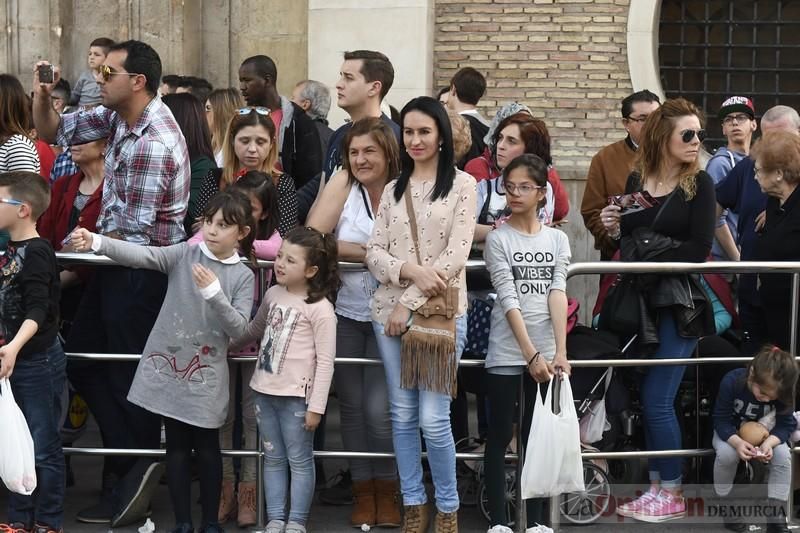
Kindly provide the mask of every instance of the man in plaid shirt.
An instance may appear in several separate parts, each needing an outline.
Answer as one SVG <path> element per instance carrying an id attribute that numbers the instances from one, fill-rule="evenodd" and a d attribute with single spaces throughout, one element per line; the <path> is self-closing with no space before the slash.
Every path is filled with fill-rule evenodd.
<path id="1" fill-rule="evenodd" d="M 155 50 L 143 42 L 127 41 L 111 47 L 98 76 L 103 105 L 90 110 L 59 116 L 50 105 L 50 93 L 60 76 L 56 67 L 53 84 L 39 83 L 38 71 L 34 70 L 34 121 L 40 136 L 63 145 L 81 144 L 101 138 L 109 139 L 105 160 L 105 178 L 100 215 L 95 229 L 103 235 L 143 245 L 165 246 L 177 243 L 185 238 L 183 223 L 187 210 L 190 180 L 189 158 L 185 140 L 172 114 L 157 95 L 161 74 L 161 61 Z M 141 354 L 166 292 L 167 278 L 160 272 L 119 267 L 99 268 L 87 287 L 67 340 L 67 351 Z M 160 421 L 155 415 L 128 402 L 127 395 L 137 366 L 137 362 L 90 362 L 70 361 L 67 375 L 96 418 L 107 448 L 159 448 Z M 104 466 L 103 495 L 100 502 L 78 513 L 77 520 L 92 523 L 110 523 L 114 528 L 143 520 L 148 509 L 150 494 L 160 478 L 162 467 L 149 460 L 124 457 L 108 457 Z"/>

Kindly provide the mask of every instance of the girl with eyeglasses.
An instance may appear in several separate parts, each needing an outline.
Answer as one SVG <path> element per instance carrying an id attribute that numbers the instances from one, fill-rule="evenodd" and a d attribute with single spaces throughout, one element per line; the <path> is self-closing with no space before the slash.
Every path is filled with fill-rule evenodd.
<path id="1" fill-rule="evenodd" d="M 658 203 L 650 208 L 623 214 L 617 205 L 609 205 L 601 211 L 601 219 L 611 238 L 620 240 L 620 254 L 623 261 L 704 262 L 710 253 L 715 223 L 715 194 L 712 178 L 699 168 L 698 156 L 705 134 L 702 115 L 695 105 L 684 99 L 672 99 L 651 113 L 645 123 L 634 171 L 628 178 L 625 192 L 647 191 Z M 675 293 L 664 289 L 666 283 L 693 283 L 692 276 L 662 276 L 636 276 L 635 283 L 645 302 L 637 343 L 638 356 L 657 358 L 691 358 L 700 336 L 714 333 L 713 313 L 707 297 L 699 303 L 693 298 L 689 303 L 698 306 L 698 320 L 689 321 L 680 304 L 674 299 Z M 669 450 L 682 448 L 681 432 L 673 404 L 686 367 L 670 365 L 650 367 L 644 371 L 640 387 L 647 450 Z M 655 458 L 649 460 L 650 488 L 640 498 L 617 508 L 618 514 L 649 522 L 661 522 L 685 517 L 686 507 L 681 490 L 682 458 Z M 603 314 L 612 312 L 604 309 Z"/>
<path id="2" fill-rule="evenodd" d="M 274 183 L 278 190 L 278 207 L 279 214 L 278 231 L 282 237 L 296 226 L 298 218 L 297 196 L 293 179 L 288 175 L 277 170 L 278 155 L 276 129 L 268 109 L 261 107 L 244 107 L 235 112 L 228 125 L 223 146 L 224 165 L 219 169 L 213 169 L 207 175 L 201 188 L 196 206 L 197 212 L 191 214 L 195 220 L 208 201 L 215 193 L 228 187 L 249 171 L 255 170 L 263 172 L 272 177 Z"/>
<path id="3" fill-rule="evenodd" d="M 525 393 L 524 411 L 523 444 L 527 446 L 537 389 L 534 383 L 544 383 L 542 394 L 546 394 L 550 379 L 557 373 L 570 373 L 566 350 L 567 305 L 566 276 L 571 254 L 566 234 L 541 222 L 538 215 L 547 200 L 547 165 L 540 157 L 524 153 L 510 161 L 505 170 L 505 187 L 508 204 L 512 214 L 507 223 L 488 234 L 484 254 L 487 270 L 498 296 L 492 311 L 488 349 L 485 364 L 489 411 L 489 425 L 484 456 L 484 471 L 491 527 L 488 533 L 513 533 L 508 526 L 515 517 L 507 516 L 505 451 L 512 438 L 516 407 L 521 382 Z M 527 531 L 553 532 L 547 525 L 546 498 L 534 498 L 526 501 Z M 548 450 L 537 450 L 546 461 Z"/>

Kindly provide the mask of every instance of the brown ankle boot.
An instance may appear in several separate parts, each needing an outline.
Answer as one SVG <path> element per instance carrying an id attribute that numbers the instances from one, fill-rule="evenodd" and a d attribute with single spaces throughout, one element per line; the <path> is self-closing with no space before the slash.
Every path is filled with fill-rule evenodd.
<path id="1" fill-rule="evenodd" d="M 380 527 L 399 527 L 401 523 L 398 489 L 399 488 L 397 480 L 374 480 L 376 500 L 376 525 Z"/>
<path id="2" fill-rule="evenodd" d="M 240 528 L 249 527 L 255 525 L 257 521 L 256 496 L 256 482 L 240 482 L 238 486 L 238 514 L 237 523 Z"/>
<path id="3" fill-rule="evenodd" d="M 235 492 L 234 482 L 231 480 L 224 479 L 221 487 L 220 500 L 218 514 L 218 520 L 220 524 L 223 524 L 236 516 L 237 508 L 237 502 Z"/>
<path id="4" fill-rule="evenodd" d="M 354 480 L 352 484 L 352 491 L 354 502 L 351 515 L 351 525 L 354 527 L 360 527 L 364 524 L 371 526 L 375 526 L 376 514 L 376 509 L 375 490 L 373 480 L 356 481 Z"/>
<path id="5" fill-rule="evenodd" d="M 434 533 L 458 533 L 457 511 L 450 513 L 437 512 L 435 519 L 435 526 Z"/>
<path id="6" fill-rule="evenodd" d="M 420 505 L 404 506 L 404 513 L 401 532 L 404 533 L 426 533 L 429 525 L 429 510 L 427 504 Z"/>

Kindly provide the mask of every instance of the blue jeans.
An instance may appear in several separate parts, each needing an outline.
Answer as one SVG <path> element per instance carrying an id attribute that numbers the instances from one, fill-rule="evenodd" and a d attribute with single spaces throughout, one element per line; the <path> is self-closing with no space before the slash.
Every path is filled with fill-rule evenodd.
<path id="1" fill-rule="evenodd" d="M 60 434 L 61 400 L 66 378 L 66 357 L 58 339 L 45 351 L 18 358 L 10 382 L 15 399 L 27 422 L 34 444 L 37 488 L 31 496 L 9 493 L 8 502 L 8 522 L 21 522 L 28 528 L 36 524 L 45 525 L 54 530 L 62 528 L 65 487 L 65 465 Z"/>
<path id="2" fill-rule="evenodd" d="M 287 521 L 306 524 L 313 497 L 315 485 L 315 471 L 313 457 L 313 432 L 304 429 L 306 406 L 305 398 L 268 395 L 255 392 L 255 407 L 257 423 L 264 453 L 264 480 L 266 505 L 269 520 L 287 520 L 287 493 L 290 493 L 290 508 Z M 289 491 L 289 474 L 291 470 L 291 487 Z"/>
<path id="3" fill-rule="evenodd" d="M 435 489 L 436 508 L 443 513 L 457 512 L 459 505 L 456 478 L 455 446 L 450 423 L 450 395 L 415 389 L 404 389 L 400 387 L 401 367 L 400 356 L 401 344 L 400 337 L 386 337 L 382 323 L 373 322 L 379 350 L 383 363 L 388 385 L 393 434 L 393 441 L 399 473 L 403 504 L 407 506 L 424 504 L 428 501 L 422 476 L 420 428 L 425 439 L 431 473 Z M 459 361 L 466 342 L 467 318 L 464 314 L 456 320 L 456 354 Z"/>
<path id="4" fill-rule="evenodd" d="M 674 405 L 678 389 L 685 371 L 686 366 L 650 366 L 642 380 L 640 393 L 643 412 L 646 445 L 648 450 L 658 450 L 681 449 L 682 445 L 681 433 Z M 659 335 L 660 345 L 653 359 L 688 358 L 692 356 L 698 342 L 698 338 L 685 338 L 678 336 L 677 328 L 670 310 L 659 312 Z M 683 458 L 654 458 L 648 460 L 651 481 L 659 481 L 668 488 L 680 485 L 682 473 Z"/>

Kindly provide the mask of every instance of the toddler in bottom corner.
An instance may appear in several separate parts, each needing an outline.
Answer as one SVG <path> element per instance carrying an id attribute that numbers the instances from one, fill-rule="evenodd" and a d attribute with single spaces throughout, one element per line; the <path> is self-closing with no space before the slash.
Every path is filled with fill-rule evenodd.
<path id="1" fill-rule="evenodd" d="M 790 496 L 791 452 L 787 442 L 797 424 L 793 414 L 795 387 L 798 377 L 798 366 L 791 354 L 773 346 L 765 346 L 752 360 L 746 368 L 733 370 L 726 374 L 721 383 L 713 414 L 713 444 L 716 454 L 714 466 L 714 488 L 717 495 L 723 499 L 730 496 L 739 462 L 755 460 L 766 464 L 768 472 L 767 508 L 762 510 L 767 522 L 766 532 L 771 533 L 783 533 L 789 531 L 786 521 L 786 504 Z M 742 424 L 749 422 L 763 422 L 774 418 L 763 427 L 763 441 L 758 445 L 751 444 L 739 435 Z M 741 532 L 749 530 L 749 526 L 737 517 L 725 517 L 725 529 Z M 754 438 L 743 434 L 744 438 Z"/>
<path id="2" fill-rule="evenodd" d="M 336 237 L 332 234 L 323 234 L 311 228 L 296 228 L 286 235 L 276 257 L 274 270 L 276 285 L 267 291 L 256 315 L 243 336 L 235 342 L 236 347 L 262 337 L 256 368 L 250 386 L 256 392 L 255 405 L 257 422 L 264 455 L 264 482 L 268 521 L 266 533 L 304 533 L 315 487 L 315 472 L 313 458 L 313 435 L 325 411 L 334 368 L 336 336 L 336 320 L 333 304 L 339 284 Z"/>

